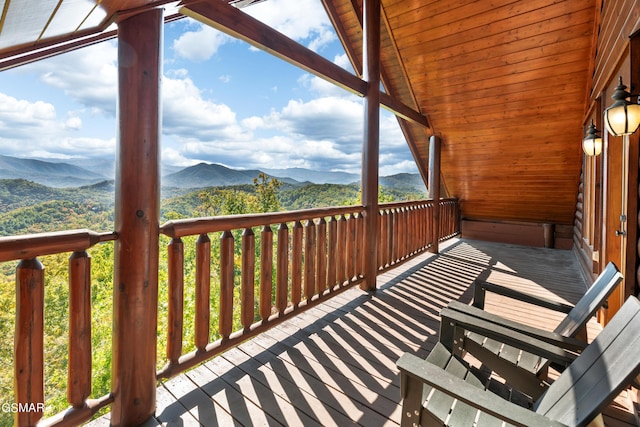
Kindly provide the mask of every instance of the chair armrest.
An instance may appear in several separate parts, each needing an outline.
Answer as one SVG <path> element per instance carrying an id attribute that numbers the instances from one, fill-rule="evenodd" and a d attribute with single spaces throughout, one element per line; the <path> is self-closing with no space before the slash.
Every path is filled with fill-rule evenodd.
<path id="1" fill-rule="evenodd" d="M 506 422 L 517 426 L 530 427 L 546 426 L 555 427 L 560 427 L 565 425 L 555 421 L 505 400 L 490 392 L 469 384 L 427 361 L 409 353 L 404 353 L 396 363 L 402 375 L 402 389 L 408 386 L 408 378 L 430 386 L 469 405 Z M 419 390 L 412 390 L 409 392 L 422 392 Z M 402 393 L 406 396 L 406 390 Z"/>
<path id="2" fill-rule="evenodd" d="M 558 346 L 515 330 L 448 308 L 444 308 L 441 312 L 441 322 L 440 341 L 451 351 L 456 353 L 454 340 L 459 330 L 464 330 L 476 333 L 545 358 L 562 366 L 567 366 L 579 355 L 574 352 L 563 348 L 562 344 L 570 339 L 557 334 Z"/>
<path id="3" fill-rule="evenodd" d="M 468 305 L 457 301 L 451 301 L 447 308 L 497 325 L 529 336 L 562 348 L 566 350 L 581 352 L 588 344 L 581 340 L 571 337 L 567 337 L 557 333 L 519 323 Z"/>
<path id="4" fill-rule="evenodd" d="M 552 310 L 567 313 L 573 309 L 573 306 L 545 298 L 529 294 L 492 283 L 476 280 L 474 288 L 474 299 L 473 306 L 484 310 L 486 292 L 491 292 L 542 307 Z"/>

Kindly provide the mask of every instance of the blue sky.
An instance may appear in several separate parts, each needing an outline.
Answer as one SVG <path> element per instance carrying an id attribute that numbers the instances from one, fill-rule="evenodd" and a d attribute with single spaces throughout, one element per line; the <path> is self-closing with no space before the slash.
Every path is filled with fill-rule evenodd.
<path id="1" fill-rule="evenodd" d="M 164 26 L 163 112 L 162 161 L 167 165 L 186 166 L 201 162 L 217 163 L 236 168 L 274 168 L 303 167 L 316 170 L 338 170 L 359 173 L 361 164 L 363 108 L 361 98 L 350 94 L 281 60 L 192 20 L 185 18 Z M 94 46 L 0 73 L 0 155 L 75 160 L 85 158 L 113 157 L 115 152 L 115 116 L 117 85 L 116 41 L 109 41 Z M 243 10 L 346 69 L 353 71 L 320 2 L 316 0 L 268 0 Z M 382 110 L 380 175 L 418 171 L 394 116 Z"/>

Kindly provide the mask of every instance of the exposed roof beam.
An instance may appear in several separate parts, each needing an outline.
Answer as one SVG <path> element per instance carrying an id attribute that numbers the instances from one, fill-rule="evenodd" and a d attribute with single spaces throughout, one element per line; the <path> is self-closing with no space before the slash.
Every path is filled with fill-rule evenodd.
<path id="1" fill-rule="evenodd" d="M 360 76 L 362 76 L 362 62 L 348 37 L 347 32 L 343 23 L 338 17 L 339 15 L 335 7 L 334 2 L 327 0 L 321 0 L 324 6 L 328 16 L 332 23 L 334 28 L 349 59 L 356 72 Z M 362 18 L 354 6 L 354 11 L 359 19 L 360 27 L 362 27 Z"/>
<path id="2" fill-rule="evenodd" d="M 216 1 L 202 1 L 194 3 L 185 3 L 180 12 L 207 25 L 245 41 L 258 48 L 266 51 L 315 75 L 358 95 L 365 93 L 367 84 L 366 82 L 325 58 L 310 50 L 258 20 L 224 2 Z"/>
<path id="3" fill-rule="evenodd" d="M 420 125 L 428 129 L 429 124 L 425 116 L 388 94 L 384 92 L 380 94 L 380 100 L 384 107 L 402 118 Z"/>
<path id="4" fill-rule="evenodd" d="M 268 52 L 313 74 L 353 93 L 362 96 L 366 93 L 367 83 L 344 69 L 238 9 L 224 2 L 216 1 L 207 1 L 191 2 L 185 1 L 179 12 L 228 34 L 238 38 L 258 48 Z M 423 115 L 388 95 L 381 99 L 384 107 L 406 119 L 428 128 L 428 122 Z"/>
<path id="5" fill-rule="evenodd" d="M 36 46 L 28 45 L 10 50 L 0 54 L 0 71 L 6 70 L 51 57 L 95 44 L 104 41 L 117 37 L 117 30 L 105 30 L 114 22 L 115 16 L 110 16 L 98 27 L 80 31 L 76 30 L 73 34 L 56 37 L 41 41 Z M 173 13 L 164 18 L 165 23 L 184 18 L 183 14 Z M 120 14 L 125 14 L 130 12 L 124 11 Z M 162 0 L 166 3 L 172 0 Z"/>

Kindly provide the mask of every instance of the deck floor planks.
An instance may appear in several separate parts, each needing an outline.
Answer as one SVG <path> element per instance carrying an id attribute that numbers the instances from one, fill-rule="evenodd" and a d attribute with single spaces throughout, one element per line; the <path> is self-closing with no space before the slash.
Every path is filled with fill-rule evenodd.
<path id="1" fill-rule="evenodd" d="M 402 353 L 409 351 L 425 357 L 438 340 L 439 311 L 453 299 L 468 303 L 472 300 L 474 279 L 486 280 L 572 304 L 587 290 L 573 252 L 453 239 L 442 247 L 440 255 L 424 254 L 380 275 L 377 292 L 365 293 L 356 288 L 345 291 L 185 374 L 163 383 L 158 393 L 159 405 L 155 425 L 191 425 L 196 417 L 202 425 L 330 425 L 397 426 L 400 418 L 399 376 L 394 363 Z M 535 310 L 490 294 L 487 298 L 487 311 L 552 331 L 562 316 L 545 309 Z M 605 425 L 609 427 L 628 427 L 636 424 L 624 393 L 605 411 Z M 593 320 L 589 325 L 590 338 L 599 332 L 599 325 Z"/>

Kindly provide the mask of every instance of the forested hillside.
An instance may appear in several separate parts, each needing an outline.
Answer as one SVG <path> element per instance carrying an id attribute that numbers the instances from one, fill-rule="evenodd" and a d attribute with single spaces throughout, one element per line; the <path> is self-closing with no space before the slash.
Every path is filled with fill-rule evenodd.
<path id="1" fill-rule="evenodd" d="M 161 221 L 207 215 L 222 215 L 303 209 L 316 207 L 359 204 L 360 192 L 358 184 L 295 184 L 283 182 L 261 173 L 253 179 L 253 184 L 191 189 L 179 188 L 162 188 Z M 89 228 L 99 233 L 113 230 L 114 188 L 112 180 L 80 188 L 54 188 L 21 179 L 0 179 L 0 236 L 15 235 L 82 228 Z M 46 417 L 66 407 L 66 375 L 68 315 L 68 253 L 39 257 L 45 268 L 45 339 Z M 89 251 L 92 259 L 92 336 L 93 356 L 92 387 L 94 396 L 101 396 L 109 392 L 110 383 L 112 306 L 113 294 L 113 242 L 97 245 Z M 0 265 L 0 403 L 13 402 L 13 339 L 15 327 L 15 268 L 18 262 L 7 262 Z M 399 177 L 393 187 L 382 187 L 380 193 L 381 201 L 406 200 L 426 197 L 410 182 Z M 159 267 L 159 307 L 167 307 L 167 253 L 161 249 Z M 195 238 L 185 238 L 185 283 L 194 283 Z M 185 337 L 193 332 L 193 306 L 185 304 Z M 0 413 L 0 426 L 12 426 L 12 413 Z M 212 263 L 216 262 L 220 239 L 212 237 Z M 162 360 L 166 337 L 159 333 L 158 360 Z M 185 301 L 193 300 L 193 285 L 185 288 Z M 166 310 L 160 310 L 159 324 L 166 325 Z M 161 235 L 161 246 L 165 247 L 169 240 Z M 193 349 L 186 337 L 185 352 Z M 212 283 L 212 292 L 218 288 Z"/>
<path id="2" fill-rule="evenodd" d="M 54 188 L 22 179 L 0 179 L 0 236 L 34 233 L 79 228 L 90 228 L 96 231 L 110 231 L 113 222 L 114 182 L 108 181 L 77 188 Z M 359 186 L 355 184 L 294 184 L 278 181 L 282 184 L 277 189 L 276 196 L 279 201 L 278 210 L 293 210 L 332 206 L 350 205 L 359 203 Z M 257 186 L 253 184 L 243 184 L 231 186 L 191 189 L 168 187 L 162 188 L 161 221 L 215 214 L 205 209 L 202 197 L 203 193 L 213 194 L 230 191 L 237 195 L 255 196 Z M 381 178 L 388 184 L 381 187 L 382 201 L 414 200 L 426 197 L 426 190 L 421 191 L 416 188 L 415 174 Z"/>

